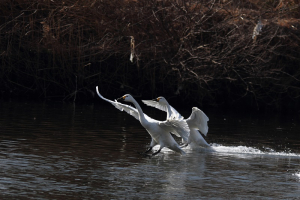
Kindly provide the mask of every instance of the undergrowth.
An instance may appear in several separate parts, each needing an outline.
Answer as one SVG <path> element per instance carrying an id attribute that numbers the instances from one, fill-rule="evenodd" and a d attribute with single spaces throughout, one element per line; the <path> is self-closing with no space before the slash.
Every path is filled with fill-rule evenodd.
<path id="1" fill-rule="evenodd" d="M 104 96 L 115 98 L 127 92 L 146 99 L 162 96 L 180 103 L 184 102 L 199 105 L 213 105 L 217 106 L 242 105 L 252 108 L 260 108 L 267 105 L 283 109 L 288 105 L 292 107 L 299 107 L 300 49 L 300 9 L 299 2 L 295 0 L 242 1 L 236 0 L 206 0 L 198 1 L 190 0 L 168 1 L 152 0 L 96 0 L 76 1 L 68 0 L 60 1 L 21 0 L 11 1 L 1 1 L 0 12 L 0 83 L 2 96 L 18 97 L 51 98 L 76 101 L 93 98 L 95 94 L 95 86 L 99 84 L 100 90 Z"/>

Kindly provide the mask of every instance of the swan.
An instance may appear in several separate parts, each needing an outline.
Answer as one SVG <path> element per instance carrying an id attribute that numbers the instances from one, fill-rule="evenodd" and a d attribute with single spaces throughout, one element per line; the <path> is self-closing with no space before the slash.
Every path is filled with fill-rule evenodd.
<path id="1" fill-rule="evenodd" d="M 189 118 L 185 119 L 180 115 L 180 113 L 171 106 L 169 104 L 165 98 L 163 97 L 159 97 L 153 100 L 142 100 L 142 102 L 149 106 L 154 107 L 163 111 L 167 111 L 167 119 L 173 119 L 184 120 L 186 121 L 188 125 L 190 130 L 190 134 L 187 142 L 184 141 L 185 144 L 191 144 L 194 146 L 198 146 L 207 148 L 211 146 L 205 141 L 205 140 L 199 132 L 199 131 L 206 136 L 208 131 L 208 127 L 207 123 L 209 119 L 203 111 L 196 107 L 192 107 L 192 112 Z"/>
<path id="2" fill-rule="evenodd" d="M 170 132 L 171 132 L 178 136 L 183 136 L 187 138 L 189 137 L 189 131 L 188 124 L 184 120 L 180 120 L 172 119 L 164 121 L 159 121 L 151 118 L 145 114 L 143 112 L 140 106 L 134 98 L 129 94 L 127 94 L 119 98 L 119 99 L 124 101 L 133 103 L 136 108 L 125 104 L 120 103 L 116 100 L 112 101 L 103 97 L 98 90 L 98 86 L 96 86 L 96 91 L 99 97 L 115 106 L 115 107 L 121 111 L 124 111 L 136 118 L 147 131 L 150 135 L 152 139 L 149 148 L 145 153 L 145 154 L 152 150 L 153 146 L 160 145 L 160 149 L 155 152 L 151 155 L 153 156 L 157 154 L 165 147 L 166 147 L 182 155 L 186 154 L 180 147 L 173 137 L 171 136 Z"/>

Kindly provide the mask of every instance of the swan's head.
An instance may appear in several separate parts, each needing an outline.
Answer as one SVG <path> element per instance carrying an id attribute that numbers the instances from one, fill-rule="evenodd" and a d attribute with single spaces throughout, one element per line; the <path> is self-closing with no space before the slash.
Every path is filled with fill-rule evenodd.
<path id="1" fill-rule="evenodd" d="M 116 100 L 122 100 L 128 102 L 132 102 L 134 100 L 133 97 L 129 94 L 125 94 L 127 95 L 124 95 Z"/>
<path id="2" fill-rule="evenodd" d="M 168 104 L 167 100 L 163 97 L 159 97 L 155 99 L 153 99 L 163 105 L 167 105 Z"/>
<path id="3" fill-rule="evenodd" d="M 193 107 L 192 110 L 192 112 L 195 112 L 196 111 L 200 109 L 196 107 Z"/>

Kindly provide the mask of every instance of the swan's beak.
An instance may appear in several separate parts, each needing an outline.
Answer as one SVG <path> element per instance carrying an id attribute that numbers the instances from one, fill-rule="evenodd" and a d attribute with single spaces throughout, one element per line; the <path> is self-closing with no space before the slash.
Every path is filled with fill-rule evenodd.
<path id="1" fill-rule="evenodd" d="M 125 100 L 125 96 L 123 96 L 119 98 L 118 97 L 117 101 L 120 100 Z"/>
<path id="2" fill-rule="evenodd" d="M 160 98 L 156 98 L 154 99 L 151 100 L 154 101 L 159 102 Z"/>

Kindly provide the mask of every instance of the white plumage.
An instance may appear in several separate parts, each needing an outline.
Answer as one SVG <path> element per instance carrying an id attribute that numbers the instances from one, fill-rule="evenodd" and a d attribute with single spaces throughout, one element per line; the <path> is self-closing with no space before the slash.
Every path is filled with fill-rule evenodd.
<path id="1" fill-rule="evenodd" d="M 199 132 L 199 131 L 206 136 L 208 132 L 208 127 L 207 123 L 209 119 L 203 111 L 196 107 L 192 107 L 192 112 L 189 118 L 185 119 L 190 129 L 190 134 L 188 140 L 183 139 L 183 142 L 188 144 L 192 144 L 193 146 L 210 147 L 210 146 L 205 140 Z M 167 112 L 167 119 L 178 119 L 182 120 L 183 118 L 178 111 L 171 106 L 169 104 L 165 98 L 163 97 L 159 97 L 154 100 L 143 100 L 143 101 L 146 105 L 154 107 L 166 112 Z"/>
<path id="2" fill-rule="evenodd" d="M 155 155 L 160 152 L 162 148 L 166 147 L 170 149 L 183 155 L 185 153 L 171 135 L 170 132 L 171 132 L 178 136 L 185 137 L 183 138 L 189 137 L 189 128 L 187 122 L 183 120 L 173 119 L 169 119 L 165 121 L 160 121 L 153 119 L 145 114 L 143 112 L 141 108 L 134 98 L 131 95 L 127 94 L 118 99 L 133 103 L 136 108 L 125 104 L 120 103 L 117 101 L 112 101 L 103 97 L 99 92 L 97 85 L 96 90 L 99 97 L 115 106 L 115 107 L 121 111 L 124 111 L 131 115 L 140 121 L 141 125 L 145 128 L 152 138 L 151 142 L 150 147 L 145 153 L 150 151 L 155 145 L 161 145 L 158 151 L 151 155 Z"/>

